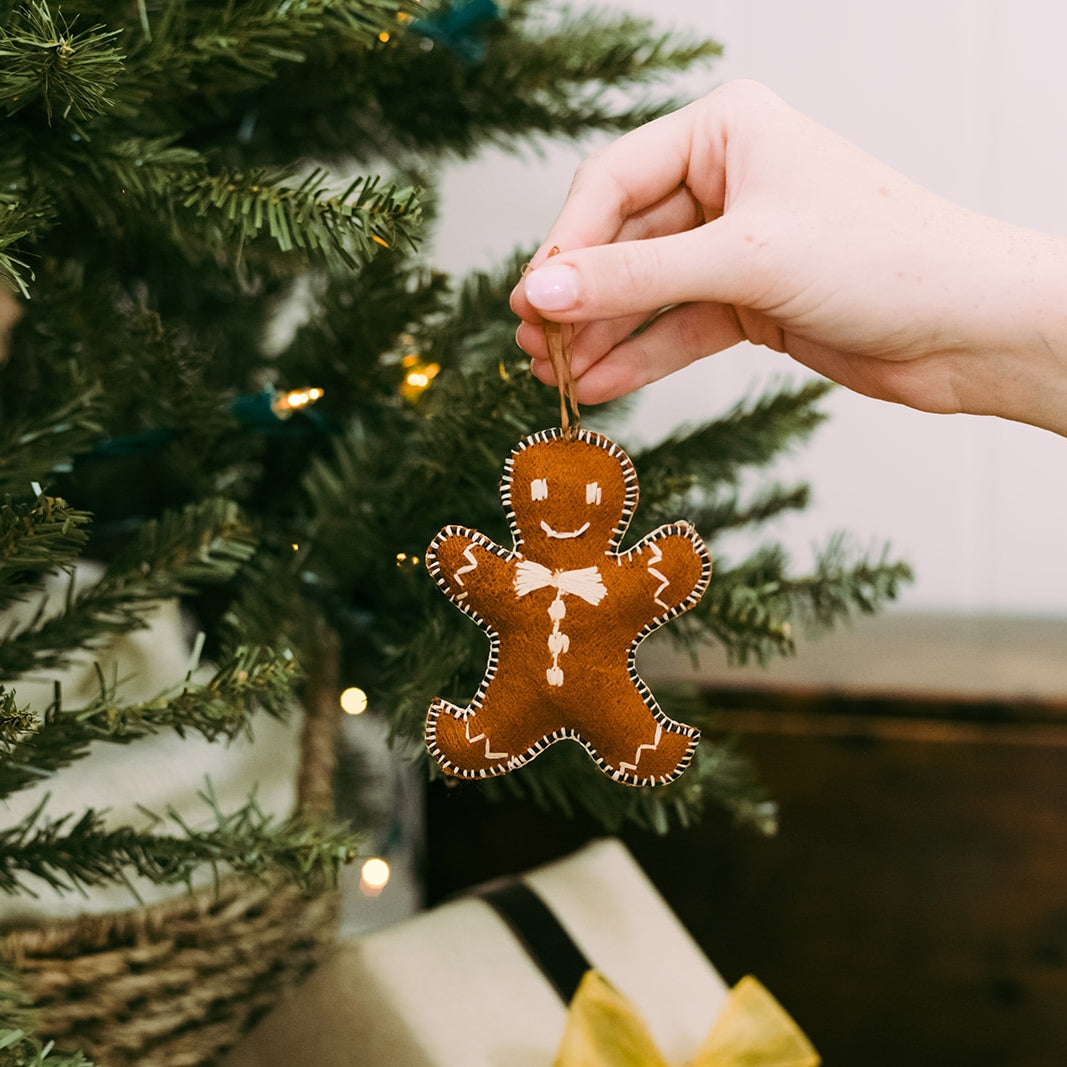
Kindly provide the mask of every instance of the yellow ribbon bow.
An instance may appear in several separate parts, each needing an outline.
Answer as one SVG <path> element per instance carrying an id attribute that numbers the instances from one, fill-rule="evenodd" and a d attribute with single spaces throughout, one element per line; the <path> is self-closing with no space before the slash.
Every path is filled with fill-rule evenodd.
<path id="1" fill-rule="evenodd" d="M 705 1042 L 688 1067 L 819 1067 L 821 1060 L 811 1043 L 766 988 L 753 976 L 745 976 L 731 991 Z M 572 1001 L 563 1038 L 553 1067 L 669 1067 L 633 1005 L 596 970 L 586 972 Z"/>

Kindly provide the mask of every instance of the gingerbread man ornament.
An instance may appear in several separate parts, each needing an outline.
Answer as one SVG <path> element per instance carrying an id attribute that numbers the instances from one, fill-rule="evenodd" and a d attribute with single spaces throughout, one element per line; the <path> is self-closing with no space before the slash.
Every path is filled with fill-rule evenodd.
<path id="1" fill-rule="evenodd" d="M 515 544 L 509 551 L 474 529 L 451 525 L 439 531 L 426 552 L 426 567 L 446 596 L 489 634 L 491 645 L 486 672 L 471 703 L 462 708 L 439 698 L 429 708 L 425 733 L 428 749 L 447 774 L 469 780 L 503 774 L 527 762 L 556 741 L 569 738 L 580 742 L 607 775 L 632 785 L 665 784 L 680 775 L 692 758 L 700 731 L 666 717 L 634 667 L 637 647 L 653 630 L 696 605 L 708 584 L 712 563 L 701 538 L 687 522 L 661 526 L 624 553 L 617 550 L 637 504 L 638 484 L 632 461 L 617 445 L 595 431 L 551 429 L 521 440 L 506 462 L 500 493 Z"/>

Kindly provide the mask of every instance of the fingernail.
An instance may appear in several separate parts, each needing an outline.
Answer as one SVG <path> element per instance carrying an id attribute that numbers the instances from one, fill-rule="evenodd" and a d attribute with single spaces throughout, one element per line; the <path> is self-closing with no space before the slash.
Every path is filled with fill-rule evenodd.
<path id="1" fill-rule="evenodd" d="M 525 291 L 529 302 L 541 311 L 560 311 L 572 308 L 578 301 L 578 280 L 577 271 L 572 267 L 565 265 L 546 265 L 528 273 L 525 277 Z"/>

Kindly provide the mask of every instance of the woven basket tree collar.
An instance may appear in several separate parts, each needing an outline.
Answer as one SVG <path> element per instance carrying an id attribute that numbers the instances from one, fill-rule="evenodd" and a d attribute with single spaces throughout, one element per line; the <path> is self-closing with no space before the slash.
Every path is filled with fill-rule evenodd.
<path id="1" fill-rule="evenodd" d="M 426 747 L 448 775 L 471 779 L 498 775 L 521 766 L 555 741 L 568 738 L 580 742 L 607 775 L 633 785 L 663 784 L 674 779 L 689 765 L 700 731 L 666 716 L 635 669 L 636 649 L 647 635 L 698 603 L 710 579 L 711 561 L 703 541 L 687 522 L 662 525 L 625 552 L 618 549 L 638 502 L 638 482 L 631 459 L 613 441 L 592 431 L 550 429 L 521 440 L 505 463 L 500 493 L 515 544 L 508 550 L 476 530 L 452 524 L 439 531 L 426 552 L 426 567 L 446 596 L 489 634 L 491 647 L 485 674 L 471 703 L 462 708 L 440 698 L 431 703 L 426 726 Z"/>

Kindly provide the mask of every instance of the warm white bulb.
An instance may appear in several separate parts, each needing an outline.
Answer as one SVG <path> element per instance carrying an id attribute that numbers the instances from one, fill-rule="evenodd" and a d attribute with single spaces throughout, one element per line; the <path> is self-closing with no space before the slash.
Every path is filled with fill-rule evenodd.
<path id="1" fill-rule="evenodd" d="M 342 710 L 349 715 L 361 715 L 368 707 L 368 696 L 360 687 L 349 687 L 342 692 L 339 699 Z"/>
<path id="2" fill-rule="evenodd" d="M 361 869 L 360 889 L 364 895 L 374 897 L 379 896 L 388 883 L 390 876 L 389 864 L 383 859 L 375 857 L 366 860 Z"/>

